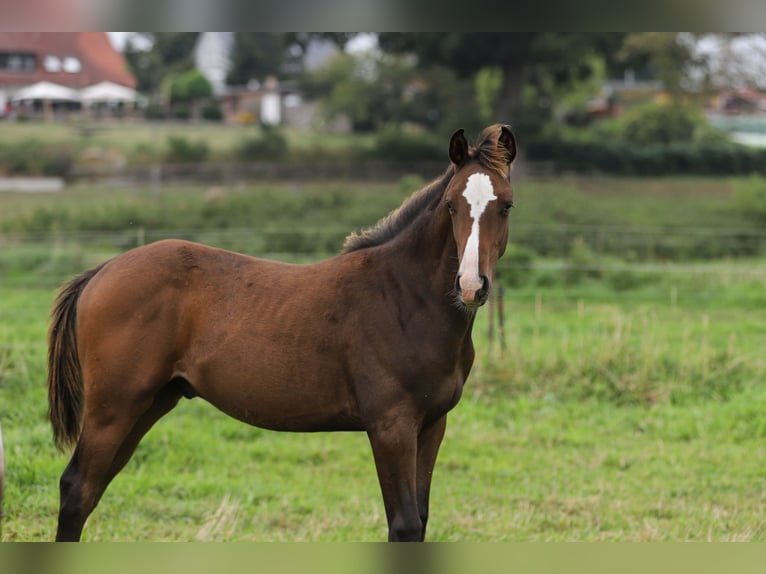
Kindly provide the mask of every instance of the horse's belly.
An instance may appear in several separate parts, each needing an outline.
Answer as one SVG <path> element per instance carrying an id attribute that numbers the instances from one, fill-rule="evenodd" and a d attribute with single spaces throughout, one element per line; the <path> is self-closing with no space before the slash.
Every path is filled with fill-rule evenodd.
<path id="1" fill-rule="evenodd" d="M 248 424 L 261 428 L 279 431 L 302 432 L 364 430 L 359 416 L 351 410 L 335 404 L 313 404 L 312 397 L 282 397 L 264 396 L 253 398 L 247 395 L 231 394 L 223 395 L 214 391 L 209 396 L 203 395 L 206 400 L 230 416 Z"/>
<path id="2" fill-rule="evenodd" d="M 191 378 L 190 383 L 197 394 L 230 416 L 252 425 L 273 430 L 304 432 L 332 430 L 362 430 L 361 421 L 355 402 L 347 390 L 342 374 L 331 368 L 317 368 L 303 372 L 299 369 L 287 368 L 277 371 L 268 368 L 268 361 L 251 371 L 232 369 L 230 364 L 199 376 Z"/>

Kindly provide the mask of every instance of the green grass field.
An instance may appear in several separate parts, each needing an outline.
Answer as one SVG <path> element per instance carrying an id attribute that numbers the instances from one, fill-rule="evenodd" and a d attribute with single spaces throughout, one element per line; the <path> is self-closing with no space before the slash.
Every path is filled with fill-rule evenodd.
<path id="1" fill-rule="evenodd" d="M 514 244 L 534 251 L 522 257 L 509 252 L 500 273 L 506 283 L 504 339 L 488 339 L 490 308 L 481 309 L 475 332 L 477 359 L 463 398 L 452 414 L 435 472 L 428 539 L 446 541 L 765 541 L 766 531 L 766 264 L 761 253 L 715 257 L 720 236 L 710 231 L 749 226 L 731 205 L 731 182 L 707 180 L 574 180 L 518 186 Z M 213 190 L 176 189 L 155 199 L 148 191 L 72 189 L 56 197 L 0 195 L 0 420 L 6 445 L 7 487 L 3 541 L 50 541 L 55 533 L 59 477 L 68 459 L 54 450 L 46 414 L 45 368 L 47 316 L 59 281 L 133 244 L 167 235 L 181 235 L 257 254 L 291 254 L 298 261 L 333 253 L 348 230 L 371 224 L 410 192 L 405 185 L 373 186 L 361 193 L 350 183 L 310 186 Z M 386 539 L 385 518 L 367 438 L 359 433 L 297 435 L 258 430 L 234 421 L 198 399 L 183 402 L 153 429 L 107 492 L 85 528 L 84 540 L 345 541 Z M 612 225 L 644 231 L 655 244 L 654 250 L 641 250 L 639 242 L 617 247 Z M 592 239 L 577 228 L 553 250 L 547 232 L 578 223 L 595 231 Z M 690 226 L 707 229 L 713 241 L 698 244 Z M 305 233 L 286 234 L 286 221 Z M 646 204 L 635 196 L 648 188 Z"/>
<path id="2" fill-rule="evenodd" d="M 210 150 L 210 159 L 215 160 L 232 155 L 232 151 L 244 141 L 260 135 L 262 130 L 256 125 L 233 125 L 214 123 L 132 122 L 89 122 L 81 120 L 74 120 L 70 122 L 5 122 L 0 131 L 0 146 L 17 144 L 21 142 L 44 142 L 48 145 L 64 146 L 82 153 L 86 163 L 102 158 L 102 160 L 114 159 L 119 156 L 141 163 L 142 158 L 156 161 L 158 155 L 166 148 L 169 138 L 180 137 L 192 142 L 204 142 Z M 374 140 L 372 135 L 353 135 L 309 132 L 285 127 L 283 133 L 291 150 L 298 152 L 324 153 L 339 149 L 347 150 L 371 147 Z"/>

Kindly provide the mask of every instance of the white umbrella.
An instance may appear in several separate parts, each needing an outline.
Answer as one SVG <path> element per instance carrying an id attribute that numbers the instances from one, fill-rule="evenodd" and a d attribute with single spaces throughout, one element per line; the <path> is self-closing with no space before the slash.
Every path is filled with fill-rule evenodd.
<path id="1" fill-rule="evenodd" d="M 140 97 L 136 91 L 130 88 L 109 81 L 105 81 L 83 88 L 80 92 L 80 96 L 83 102 L 87 103 L 102 102 L 136 102 Z"/>
<path id="2" fill-rule="evenodd" d="M 16 91 L 11 98 L 12 102 L 28 100 L 70 101 L 76 102 L 80 101 L 80 94 L 75 90 L 58 84 L 42 81 Z"/>

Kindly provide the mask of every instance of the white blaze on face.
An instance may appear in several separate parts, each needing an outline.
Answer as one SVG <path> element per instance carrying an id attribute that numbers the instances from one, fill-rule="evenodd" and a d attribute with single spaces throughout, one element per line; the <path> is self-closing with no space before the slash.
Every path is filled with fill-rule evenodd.
<path id="1" fill-rule="evenodd" d="M 468 179 L 463 195 L 466 199 L 470 207 L 470 215 L 472 219 L 472 225 L 471 232 L 466 242 L 459 268 L 460 286 L 464 293 L 474 293 L 482 288 L 483 284 L 480 276 L 479 265 L 479 248 L 480 218 L 489 203 L 496 199 L 490 178 L 484 173 L 473 173 Z"/>

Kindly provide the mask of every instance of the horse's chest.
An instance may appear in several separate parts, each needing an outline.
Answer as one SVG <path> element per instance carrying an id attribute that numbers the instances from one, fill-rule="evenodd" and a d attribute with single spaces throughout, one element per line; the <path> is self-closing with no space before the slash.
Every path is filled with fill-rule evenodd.
<path id="1" fill-rule="evenodd" d="M 428 411 L 432 411 L 436 417 L 447 412 L 456 406 L 462 395 L 463 388 L 465 381 L 463 377 L 456 373 L 454 376 L 435 382 L 428 391 L 423 393 L 422 399 L 423 407 Z"/>
<path id="2" fill-rule="evenodd" d="M 416 400 L 422 409 L 431 413 L 436 418 L 454 408 L 460 400 L 472 361 L 472 354 L 470 359 L 459 361 L 450 372 L 422 378 L 417 385 L 418 390 Z"/>
<path id="3" fill-rule="evenodd" d="M 420 389 L 420 400 L 422 407 L 439 415 L 443 414 L 455 407 L 463 393 L 463 388 L 470 372 L 474 357 L 473 346 L 469 343 L 450 355 L 438 353 L 432 356 L 430 364 L 423 370 L 415 387 Z M 451 357 L 451 361 L 445 361 L 445 357 Z"/>

